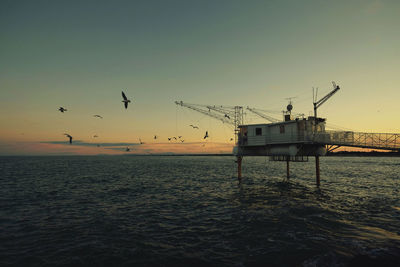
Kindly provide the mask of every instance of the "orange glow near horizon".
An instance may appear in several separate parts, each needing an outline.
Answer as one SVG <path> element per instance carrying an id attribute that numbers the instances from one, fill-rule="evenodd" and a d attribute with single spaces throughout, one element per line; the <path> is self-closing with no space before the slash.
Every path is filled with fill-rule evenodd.
<path id="1" fill-rule="evenodd" d="M 95 144 L 89 146 L 64 143 L 66 144 L 35 143 L 27 142 L 17 142 L 9 144 L 0 143 L 0 147 L 4 151 L 6 155 L 106 155 L 139 154 L 228 154 L 232 153 L 233 145 L 231 144 L 217 143 L 199 143 L 201 142 L 193 143 L 174 144 L 168 143 L 157 143 L 151 144 L 131 145 L 109 146 L 100 145 L 98 148 Z M 129 152 L 126 151 L 126 147 L 129 147 Z"/>

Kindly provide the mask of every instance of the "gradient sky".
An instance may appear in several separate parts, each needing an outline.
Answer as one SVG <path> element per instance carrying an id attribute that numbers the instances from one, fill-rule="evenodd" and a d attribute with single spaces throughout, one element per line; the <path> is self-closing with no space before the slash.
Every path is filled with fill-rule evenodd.
<path id="1" fill-rule="evenodd" d="M 280 111 L 287 106 L 287 97 L 293 97 L 294 111 L 308 115 L 312 110 L 312 87 L 319 87 L 319 97 L 332 90 L 331 81 L 335 81 L 342 89 L 319 109 L 319 115 L 327 118 L 329 124 L 356 131 L 375 132 L 400 132 L 400 119 L 398 107 L 400 96 L 400 1 L 369 0 L 325 1 L 181 1 L 0 1 L 0 155 L 75 154 L 101 154 L 124 153 L 122 148 L 126 145 L 132 146 L 132 153 L 203 152 L 231 152 L 232 142 L 228 141 L 233 135 L 231 128 L 215 120 L 179 107 L 174 104 L 175 99 L 190 103 L 249 106 Z M 126 111 L 122 106 L 121 89 L 134 101 Z M 188 144 L 168 144 L 167 137 L 182 135 Z M 71 146 L 66 143 L 65 132 L 70 133 L 78 142 Z M 207 142 L 201 141 L 205 130 L 209 130 L 210 138 Z M 190 129 L 189 124 L 199 124 L 201 131 Z M 64 113 L 57 111 L 61 105 L 69 110 Z M 140 137 L 147 144 L 136 145 Z M 105 119 L 94 118 L 93 114 L 101 114 Z M 154 133 L 160 136 L 156 143 L 153 138 Z M 94 143 L 104 144 L 99 148 Z"/>

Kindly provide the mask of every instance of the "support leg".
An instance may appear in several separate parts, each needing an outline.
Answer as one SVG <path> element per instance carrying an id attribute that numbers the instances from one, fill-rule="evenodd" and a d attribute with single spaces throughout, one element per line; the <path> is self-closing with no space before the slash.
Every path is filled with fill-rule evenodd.
<path id="1" fill-rule="evenodd" d="M 238 172 L 238 178 L 239 182 L 241 182 L 242 174 L 242 168 L 241 170 L 242 162 L 242 156 L 237 156 L 237 160 Z"/>
<path id="2" fill-rule="evenodd" d="M 320 184 L 320 171 L 319 160 L 319 156 L 315 156 L 316 176 L 316 184 L 319 188 Z"/>
<path id="3" fill-rule="evenodd" d="M 289 166 L 289 157 L 286 158 L 287 168 L 286 167 L 287 171 L 287 179 L 291 178 L 290 177 L 290 174 L 289 169 L 290 171 Z"/>

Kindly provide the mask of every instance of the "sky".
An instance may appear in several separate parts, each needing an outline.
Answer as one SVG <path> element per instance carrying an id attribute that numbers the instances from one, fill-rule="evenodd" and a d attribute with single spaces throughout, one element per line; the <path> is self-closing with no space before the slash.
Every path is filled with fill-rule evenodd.
<path id="1" fill-rule="evenodd" d="M 395 0 L 299 1 L 241 1 L 229 0 L 207 1 L 6 1 L 0 1 L 0 155 L 124 154 L 127 146 L 131 148 L 130 153 L 228 153 L 232 151 L 233 128 L 216 120 L 174 104 L 175 100 L 206 105 L 247 106 L 276 111 L 278 115 L 288 104 L 287 98 L 292 98 L 294 112 L 312 115 L 312 87 L 317 88 L 320 97 L 332 90 L 332 80 L 342 88 L 318 110 L 318 115 L 327 118 L 327 123 L 337 128 L 363 132 L 400 133 L 400 118 L 398 108 L 400 96 L 400 2 Z M 121 90 L 132 100 L 127 110 L 123 107 Z M 64 133 L 74 136 L 74 143 L 70 145 Z M 179 134 L 184 142 L 166 139 Z M 60 105 L 68 110 L 63 113 L 58 111 Z M 249 114 L 246 122 L 256 122 Z M 199 125 L 200 130 L 193 129 L 189 124 Z M 205 131 L 209 132 L 209 139 L 203 140 Z M 99 113 L 103 119 L 92 116 Z"/>

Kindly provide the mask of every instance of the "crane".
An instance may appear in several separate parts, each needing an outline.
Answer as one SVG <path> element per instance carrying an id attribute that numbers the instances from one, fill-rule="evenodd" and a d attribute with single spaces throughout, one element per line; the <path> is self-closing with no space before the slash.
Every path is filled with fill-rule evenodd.
<path id="1" fill-rule="evenodd" d="M 279 122 L 279 120 L 269 116 L 263 113 L 264 112 L 258 109 L 247 107 L 247 111 L 248 110 L 257 115 L 273 123 L 278 122 Z"/>
<path id="2" fill-rule="evenodd" d="M 223 115 L 212 113 L 211 110 L 215 110 L 212 106 L 208 105 L 204 105 L 194 104 L 185 103 L 182 101 L 175 101 L 175 104 L 188 108 L 203 114 L 204 115 L 209 116 L 216 119 L 228 124 L 234 125 L 234 124 L 233 120 L 229 119 Z"/>
<path id="3" fill-rule="evenodd" d="M 235 138 L 236 140 L 239 125 L 243 124 L 243 106 L 223 106 L 207 105 L 193 104 L 185 103 L 182 101 L 175 101 L 175 104 L 198 112 L 228 124 L 234 126 Z"/>
<path id="4" fill-rule="evenodd" d="M 321 99 L 317 101 L 316 99 L 317 97 L 313 95 L 314 114 L 315 120 L 317 117 L 317 109 L 331 97 L 337 92 L 340 88 L 336 83 L 332 81 L 332 82 L 334 89 L 322 98 Z"/>

